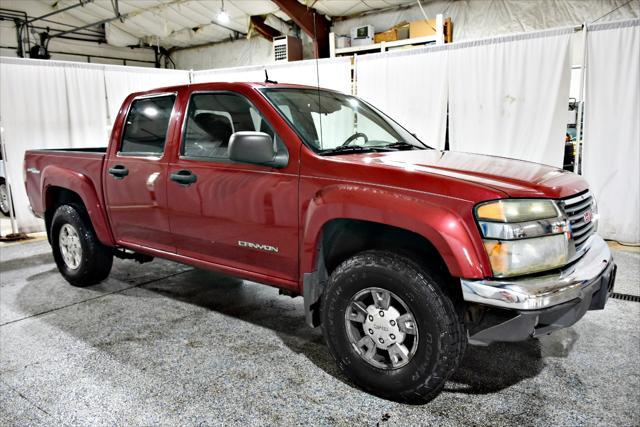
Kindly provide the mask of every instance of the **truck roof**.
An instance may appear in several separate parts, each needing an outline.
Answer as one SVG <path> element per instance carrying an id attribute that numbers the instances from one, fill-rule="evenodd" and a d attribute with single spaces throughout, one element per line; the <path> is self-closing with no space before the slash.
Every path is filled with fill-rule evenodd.
<path id="1" fill-rule="evenodd" d="M 133 95 L 137 96 L 162 92 L 173 91 L 188 87 L 192 87 L 196 89 L 230 89 L 243 87 L 246 88 L 291 88 L 314 89 L 318 89 L 317 86 L 300 85 L 296 84 L 284 83 L 247 82 L 246 82 L 205 82 L 201 83 L 195 83 L 162 87 L 151 89 L 146 91 L 134 92 Z M 319 87 L 323 90 L 332 90 L 324 88 Z"/>

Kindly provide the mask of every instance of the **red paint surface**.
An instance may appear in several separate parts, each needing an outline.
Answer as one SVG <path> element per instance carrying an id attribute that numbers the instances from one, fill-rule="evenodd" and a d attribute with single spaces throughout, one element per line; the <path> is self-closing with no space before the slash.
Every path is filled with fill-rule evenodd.
<path id="1" fill-rule="evenodd" d="M 473 206 L 482 201 L 501 198 L 563 198 L 586 190 L 587 184 L 581 177 L 549 166 L 503 158 L 432 150 L 329 156 L 318 156 L 305 146 L 285 121 L 257 90 L 262 84 L 234 83 L 207 83 L 154 90 L 145 93 L 177 92 L 178 96 L 169 128 L 165 154 L 159 159 L 117 156 L 122 127 L 131 99 L 144 93 L 132 94 L 124 103 L 118 115 L 106 156 L 99 154 L 36 150 L 27 152 L 24 166 L 38 168 L 42 174 L 27 174 L 26 186 L 32 208 L 41 216 L 47 208 L 47 191 L 53 186 L 71 189 L 83 199 L 100 240 L 107 245 L 115 245 L 198 266 L 218 270 L 281 287 L 301 291 L 302 274 L 314 270 L 316 249 L 325 224 L 334 219 L 349 218 L 388 224 L 420 234 L 429 240 L 441 254 L 453 277 L 478 278 L 489 276 L 491 271 L 472 213 Z M 289 152 L 289 164 L 281 169 L 251 165 L 188 160 L 179 158 L 184 113 L 191 91 L 232 90 L 245 96 L 257 107 L 286 145 Z M 170 174 L 185 168 L 198 175 L 198 181 L 188 188 L 169 180 Z M 278 253 L 269 253 L 238 245 L 240 240 L 278 247 Z M 117 181 L 106 170 L 117 164 L 128 166 L 129 176 Z M 158 174 L 153 186 L 148 186 L 149 175 Z"/>

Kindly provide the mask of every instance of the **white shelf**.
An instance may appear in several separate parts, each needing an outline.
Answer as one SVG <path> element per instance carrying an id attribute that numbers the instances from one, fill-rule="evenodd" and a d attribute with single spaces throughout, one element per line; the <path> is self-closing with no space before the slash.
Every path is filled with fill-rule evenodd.
<path id="1" fill-rule="evenodd" d="M 329 39 L 330 43 L 330 56 L 332 57 L 362 53 L 369 53 L 384 52 L 390 49 L 407 46 L 417 45 L 434 44 L 439 45 L 444 43 L 444 35 L 443 16 L 440 14 L 436 16 L 436 35 L 428 36 L 385 42 L 377 43 L 366 45 L 341 48 L 336 48 L 336 37 L 334 33 L 330 33 Z"/>
<path id="2" fill-rule="evenodd" d="M 361 46 L 355 46 L 335 49 L 333 56 L 347 55 L 355 53 L 368 52 L 383 52 L 391 48 L 406 46 L 428 44 L 432 43 L 437 44 L 438 38 L 437 34 L 432 36 L 428 36 L 410 39 L 406 39 L 388 42 L 384 42 Z"/>

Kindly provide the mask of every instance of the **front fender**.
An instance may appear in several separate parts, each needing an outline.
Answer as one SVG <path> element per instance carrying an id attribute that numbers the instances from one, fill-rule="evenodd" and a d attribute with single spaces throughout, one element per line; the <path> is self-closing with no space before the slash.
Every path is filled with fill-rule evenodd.
<path id="1" fill-rule="evenodd" d="M 41 175 L 42 201 L 42 205 L 46 211 L 50 206 L 51 202 L 48 198 L 49 190 L 53 187 L 58 187 L 66 189 L 77 194 L 83 202 L 89 217 L 97 236 L 101 243 L 108 246 L 114 246 L 115 244 L 106 216 L 104 208 L 101 202 L 94 184 L 89 177 L 81 173 L 53 165 L 44 168 Z"/>
<path id="2" fill-rule="evenodd" d="M 489 263 L 473 219 L 472 202 L 445 196 L 392 188 L 375 187 L 350 183 L 341 183 L 322 188 L 311 199 L 303 212 L 302 225 L 303 238 L 301 260 L 302 274 L 315 270 L 319 245 L 324 225 L 335 219 L 348 219 L 361 220 L 379 223 L 411 231 L 427 239 L 433 245 L 443 258 L 451 275 L 455 277 L 482 278 L 490 275 Z"/>

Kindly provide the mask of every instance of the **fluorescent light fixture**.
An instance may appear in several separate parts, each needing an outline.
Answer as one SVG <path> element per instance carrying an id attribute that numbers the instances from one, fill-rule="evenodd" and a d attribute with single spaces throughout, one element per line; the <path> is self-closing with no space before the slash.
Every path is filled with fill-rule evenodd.
<path id="1" fill-rule="evenodd" d="M 217 18 L 217 20 L 221 23 L 227 24 L 230 20 L 230 17 L 228 13 L 226 11 L 222 10 L 218 13 Z"/>
<path id="2" fill-rule="evenodd" d="M 221 7 L 220 11 L 217 16 L 217 21 L 223 24 L 229 23 L 230 19 L 230 17 L 228 13 L 224 10 L 224 0 L 222 0 Z"/>

